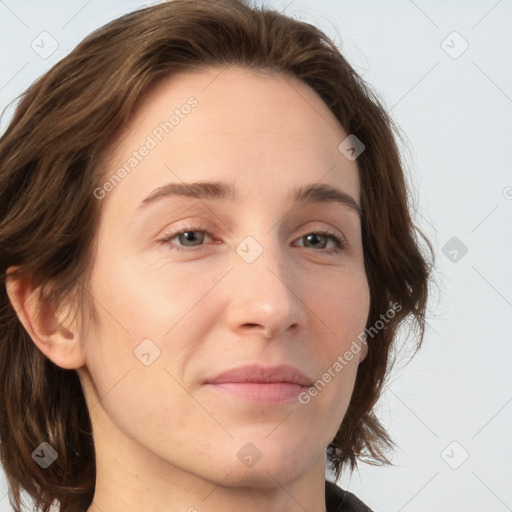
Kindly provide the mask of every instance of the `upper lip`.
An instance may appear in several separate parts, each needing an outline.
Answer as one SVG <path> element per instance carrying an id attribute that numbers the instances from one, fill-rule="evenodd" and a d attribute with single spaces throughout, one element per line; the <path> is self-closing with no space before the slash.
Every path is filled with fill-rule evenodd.
<path id="1" fill-rule="evenodd" d="M 295 367 L 288 365 L 281 365 L 269 367 L 258 365 L 245 365 L 225 371 L 214 377 L 206 379 L 205 383 L 213 383 L 217 384 L 224 383 L 238 383 L 242 382 L 257 383 L 278 383 L 282 382 L 298 384 L 304 386 L 311 386 L 311 380 Z"/>

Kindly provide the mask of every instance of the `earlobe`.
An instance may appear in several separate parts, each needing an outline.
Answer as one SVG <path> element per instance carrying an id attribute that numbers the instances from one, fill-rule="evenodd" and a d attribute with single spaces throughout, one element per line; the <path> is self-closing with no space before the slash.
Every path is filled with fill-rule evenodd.
<path id="1" fill-rule="evenodd" d="M 41 287 L 28 277 L 12 277 L 8 275 L 6 281 L 6 288 L 9 299 L 20 321 L 34 343 L 41 352 L 56 365 L 65 369 L 77 369 L 85 364 L 78 334 L 73 327 L 69 328 L 65 326 L 63 321 L 65 317 L 63 308 L 56 308 L 43 300 L 40 294 Z M 11 273 L 15 268 L 9 268 L 7 274 Z"/>
<path id="2" fill-rule="evenodd" d="M 368 351 L 368 345 L 366 341 L 362 341 L 360 347 L 361 345 L 361 350 L 359 354 L 359 363 L 363 362 L 367 355 Z"/>

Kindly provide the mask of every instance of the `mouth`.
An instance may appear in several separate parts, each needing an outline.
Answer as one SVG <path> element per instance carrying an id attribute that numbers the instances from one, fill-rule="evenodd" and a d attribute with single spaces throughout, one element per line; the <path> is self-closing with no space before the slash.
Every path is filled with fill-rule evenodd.
<path id="1" fill-rule="evenodd" d="M 230 395 L 250 402 L 270 404 L 286 402 L 292 400 L 296 400 L 299 394 L 308 388 L 306 386 L 290 383 L 282 382 L 280 383 L 234 383 L 208 384 L 206 385 L 217 392 Z"/>
<path id="2" fill-rule="evenodd" d="M 223 372 L 215 377 L 206 379 L 204 385 L 215 392 L 234 397 L 249 402 L 267 404 L 278 404 L 297 399 L 298 395 L 312 385 L 312 381 L 296 368 L 288 365 L 283 365 L 271 367 L 266 367 L 259 365 L 247 365 Z"/>

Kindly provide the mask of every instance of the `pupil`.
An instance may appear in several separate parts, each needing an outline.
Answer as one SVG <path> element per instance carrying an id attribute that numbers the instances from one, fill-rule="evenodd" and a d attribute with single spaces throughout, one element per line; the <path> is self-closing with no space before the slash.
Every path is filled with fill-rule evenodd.
<path id="1" fill-rule="evenodd" d="M 190 231 L 192 232 L 187 232 L 183 233 L 183 237 L 184 236 L 186 241 L 191 242 L 197 241 L 196 240 L 196 232 L 194 231 Z"/>
<path id="2" fill-rule="evenodd" d="M 318 239 L 324 235 L 311 234 L 306 236 L 309 242 L 313 242 L 314 244 L 320 240 Z"/>

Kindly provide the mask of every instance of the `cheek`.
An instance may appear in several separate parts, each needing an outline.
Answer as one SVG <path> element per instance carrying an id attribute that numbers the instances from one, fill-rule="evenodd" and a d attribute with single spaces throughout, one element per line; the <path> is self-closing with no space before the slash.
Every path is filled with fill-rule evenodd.
<path id="1" fill-rule="evenodd" d="M 329 287 L 317 282 L 316 286 L 310 288 L 308 301 L 318 318 L 317 325 L 326 335 L 311 350 L 315 352 L 316 359 L 322 362 L 319 368 L 316 384 L 317 392 L 313 391 L 311 401 L 315 401 L 318 408 L 326 411 L 330 409 L 334 422 L 331 426 L 334 433 L 346 410 L 353 390 L 358 366 L 365 354 L 365 348 L 361 340 L 365 329 L 370 307 L 370 295 L 369 286 L 364 272 L 345 272 L 330 280 Z"/>
<path id="2" fill-rule="evenodd" d="M 364 331 L 368 317 L 370 304 L 370 294 L 368 282 L 364 271 L 351 272 L 347 271 L 339 271 L 327 281 L 316 281 L 316 284 L 309 287 L 307 302 L 331 335 L 325 338 L 333 342 L 331 348 L 342 349 Z"/>
<path id="3" fill-rule="evenodd" d="M 129 400 L 133 404 L 141 386 L 164 390 L 166 396 L 175 395 L 179 396 L 182 391 L 172 379 L 171 374 L 181 382 L 188 363 L 202 351 L 200 345 L 218 318 L 218 301 L 211 291 L 229 269 L 217 268 L 207 273 L 191 269 L 189 264 L 186 274 L 181 265 L 145 264 L 133 258 L 117 258 L 115 262 L 99 257 L 88 289 L 94 297 L 99 323 L 88 335 L 86 355 L 86 363 L 100 396 L 106 393 L 118 382 L 122 382 L 121 389 L 131 389 L 128 383 L 136 374 L 139 378 L 138 385 L 133 384 L 134 394 Z M 143 402 L 148 402 L 148 397 L 140 397 Z M 154 411 L 159 410 L 156 402 Z"/>
<path id="4" fill-rule="evenodd" d="M 97 308 L 103 321 L 101 327 L 112 328 L 112 335 L 115 330 L 118 338 L 128 339 L 132 349 L 145 338 L 152 339 L 158 346 L 164 338 L 172 338 L 174 329 L 187 321 L 189 317 L 197 313 L 197 308 L 205 307 L 202 300 L 220 280 L 225 270 L 220 267 L 211 272 L 196 270 L 193 265 L 170 264 L 160 260 L 148 262 L 130 255 L 116 259 L 115 266 L 106 259 L 99 262 L 92 279 L 91 286 L 98 303 L 105 306 Z"/>

